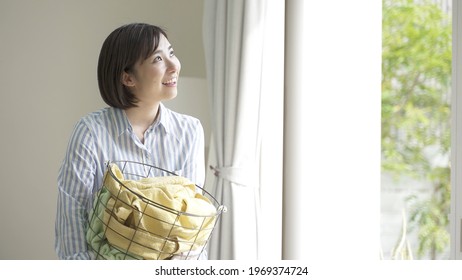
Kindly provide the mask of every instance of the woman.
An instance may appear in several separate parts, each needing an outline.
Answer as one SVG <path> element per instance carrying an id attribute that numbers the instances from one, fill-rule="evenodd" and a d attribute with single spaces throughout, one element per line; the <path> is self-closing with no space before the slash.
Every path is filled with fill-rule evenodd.
<path id="1" fill-rule="evenodd" d="M 91 259 L 96 256 L 88 250 L 85 239 L 85 227 L 95 194 L 101 187 L 107 161 L 127 160 L 145 163 L 166 169 L 189 179 L 201 187 L 204 182 L 204 134 L 200 121 L 192 117 L 176 113 L 166 108 L 161 102 L 177 96 L 177 86 L 181 65 L 163 29 L 149 24 L 136 23 L 122 26 L 113 31 L 104 42 L 100 53 L 97 71 L 100 94 L 109 107 L 86 115 L 78 121 L 71 136 L 58 178 L 58 199 L 56 223 L 56 236 L 55 249 L 60 259 Z"/>

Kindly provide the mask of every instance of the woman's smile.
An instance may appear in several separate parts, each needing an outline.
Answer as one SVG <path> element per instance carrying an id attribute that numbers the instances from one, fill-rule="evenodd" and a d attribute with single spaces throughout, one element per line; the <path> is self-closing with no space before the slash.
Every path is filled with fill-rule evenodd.
<path id="1" fill-rule="evenodd" d="M 170 87 L 175 87 L 177 84 L 177 77 L 174 77 L 164 82 L 161 83 L 164 85 Z"/>

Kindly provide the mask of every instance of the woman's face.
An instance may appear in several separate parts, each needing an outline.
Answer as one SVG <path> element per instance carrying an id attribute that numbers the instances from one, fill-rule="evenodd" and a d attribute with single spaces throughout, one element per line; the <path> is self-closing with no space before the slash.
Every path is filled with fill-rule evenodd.
<path id="1" fill-rule="evenodd" d="M 135 66 L 131 74 L 129 74 L 132 84 L 129 86 L 139 101 L 139 103 L 143 103 L 147 105 L 157 103 L 163 100 L 170 100 L 177 96 L 177 83 L 181 66 L 180 62 L 175 55 L 171 45 L 165 36 L 161 35 L 158 47 L 152 56 L 143 61 L 138 62 Z"/>

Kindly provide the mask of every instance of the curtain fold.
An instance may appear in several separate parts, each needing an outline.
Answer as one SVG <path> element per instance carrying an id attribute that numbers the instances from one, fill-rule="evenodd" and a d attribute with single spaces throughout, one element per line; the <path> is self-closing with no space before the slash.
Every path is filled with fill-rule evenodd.
<path id="1" fill-rule="evenodd" d="M 205 0 L 203 28 L 208 87 L 212 124 L 212 151 L 215 163 L 213 167 L 214 181 L 210 188 L 212 194 L 227 207 L 228 211 L 224 213 L 211 238 L 208 249 L 210 259 L 258 259 L 258 245 L 260 205 L 260 156 L 261 134 L 260 117 L 262 89 L 263 52 L 266 0 Z"/>

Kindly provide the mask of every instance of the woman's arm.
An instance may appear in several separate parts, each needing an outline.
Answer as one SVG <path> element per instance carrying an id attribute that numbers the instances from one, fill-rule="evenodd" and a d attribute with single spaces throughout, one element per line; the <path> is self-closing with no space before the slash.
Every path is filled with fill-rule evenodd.
<path id="1" fill-rule="evenodd" d="M 90 259 L 91 257 L 87 249 L 85 234 L 85 225 L 87 221 L 88 202 L 91 198 L 96 169 L 94 145 L 91 134 L 89 130 L 81 120 L 75 127 L 69 142 L 64 160 L 59 171 L 58 180 L 58 192 L 57 211 L 55 227 L 56 240 L 55 241 L 55 249 L 60 259 Z"/>

